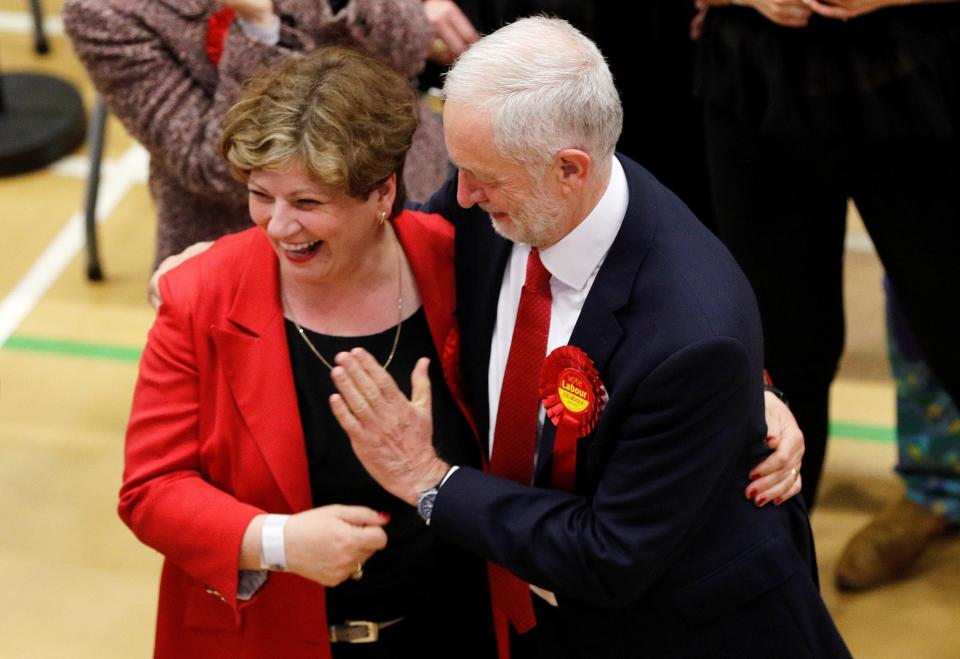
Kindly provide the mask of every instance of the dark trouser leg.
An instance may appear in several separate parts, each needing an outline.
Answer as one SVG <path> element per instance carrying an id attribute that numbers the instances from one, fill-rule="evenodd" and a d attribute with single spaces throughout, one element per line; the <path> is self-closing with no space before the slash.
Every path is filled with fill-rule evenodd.
<path id="1" fill-rule="evenodd" d="M 842 265 L 846 204 L 839 154 L 831 153 L 830 147 L 805 140 L 788 141 L 765 138 L 721 112 L 711 108 L 705 111 L 708 161 L 719 234 L 745 272 L 756 293 L 764 328 L 766 366 L 776 385 L 785 391 L 806 439 L 806 453 L 803 463 L 803 492 L 808 508 L 812 508 L 820 478 L 827 437 L 829 389 L 843 348 Z"/>
<path id="2" fill-rule="evenodd" d="M 857 179 L 853 195 L 885 269 L 901 310 L 913 333 L 921 354 L 955 403 L 960 402 L 960 349 L 957 344 L 957 302 L 960 298 L 960 260 L 956 254 L 960 244 L 960 197 L 956 190 L 960 177 L 960 140 L 950 143 L 934 144 L 912 143 L 906 146 L 864 149 L 854 169 Z"/>
<path id="3" fill-rule="evenodd" d="M 578 656 L 576 650 L 576 645 L 568 635 L 569 630 L 565 626 L 560 612 L 537 595 L 532 595 L 535 613 L 537 618 L 537 626 L 532 630 L 524 634 L 517 634 L 511 626 L 511 659 L 573 659 Z"/>

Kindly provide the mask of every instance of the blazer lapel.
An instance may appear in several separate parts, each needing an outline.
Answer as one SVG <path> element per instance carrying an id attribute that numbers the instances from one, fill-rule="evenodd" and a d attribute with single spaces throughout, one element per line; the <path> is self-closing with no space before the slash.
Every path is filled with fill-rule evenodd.
<path id="1" fill-rule="evenodd" d="M 492 338 L 496 319 L 499 294 L 505 269 L 512 249 L 512 243 L 493 232 L 488 218 L 479 236 L 472 236 L 469 241 L 457 242 L 458 285 L 468 285 L 473 293 L 473 297 L 465 297 L 458 307 L 463 344 L 464 377 L 468 384 L 472 404 L 475 410 L 480 441 L 484 454 L 489 457 L 489 404 L 488 375 Z M 473 265 L 466 272 L 460 268 L 465 261 Z M 469 257 L 461 258 L 462 250 L 470 251 Z"/>
<path id="2" fill-rule="evenodd" d="M 453 247 L 454 228 L 440 215 L 426 215 L 412 211 L 406 211 L 393 221 L 394 229 L 418 286 L 422 305 L 447 386 L 472 429 L 476 432 L 475 416 L 463 396 L 462 373 L 460 366 L 460 337 L 455 315 L 456 303 L 453 264 Z"/>
<path id="3" fill-rule="evenodd" d="M 279 278 L 276 258 L 269 244 L 260 233 L 251 244 L 251 256 L 244 271 L 226 324 L 212 329 L 224 375 L 241 416 L 292 511 L 306 510 L 312 506 L 304 441 L 279 295 Z"/>
<path id="4" fill-rule="evenodd" d="M 569 343 L 583 350 L 594 363 L 604 383 L 610 359 L 623 338 L 624 329 L 617 315 L 628 305 L 630 295 L 642 264 L 651 243 L 654 230 L 653 223 L 646 219 L 651 215 L 644 211 L 642 197 L 632 173 L 633 164 L 620 157 L 628 181 L 629 201 L 622 225 L 596 277 L 573 330 Z M 539 444 L 535 483 L 544 477 L 543 470 L 550 464 L 555 436 L 555 427 L 549 420 L 545 420 Z"/>
<path id="5" fill-rule="evenodd" d="M 610 255 L 601 269 L 581 312 L 568 344 L 580 348 L 594 362 L 603 383 L 606 367 L 613 352 L 622 339 L 624 332 L 616 313 L 620 306 L 616 295 L 608 295 L 601 287 L 605 285 L 617 285 L 618 277 L 612 273 L 604 277 Z M 538 446 L 538 455 L 534 477 L 534 483 L 542 483 L 552 462 L 552 457 L 556 428 L 549 418 L 545 417 Z"/>
<path id="6" fill-rule="evenodd" d="M 627 305 L 643 262 L 652 243 L 655 230 L 655 222 L 651 220 L 652 214 L 645 209 L 645 200 L 634 172 L 638 166 L 618 154 L 627 179 L 629 200 L 622 224 L 588 295 L 572 334 L 570 343 L 584 350 L 593 361 L 602 377 L 608 362 L 623 335 L 623 329 L 617 316 Z"/>

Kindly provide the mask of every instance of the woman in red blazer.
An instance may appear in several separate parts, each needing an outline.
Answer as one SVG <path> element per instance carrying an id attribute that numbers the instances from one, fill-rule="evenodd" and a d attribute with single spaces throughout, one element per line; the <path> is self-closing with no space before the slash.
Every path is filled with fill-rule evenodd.
<path id="1" fill-rule="evenodd" d="M 119 514 L 141 540 L 164 555 L 156 640 L 157 657 L 483 657 L 492 654 L 483 566 L 432 535 L 410 508 L 385 492 L 364 472 L 328 408 L 333 354 L 357 345 L 366 348 L 401 379 L 421 357 L 431 357 L 431 380 L 447 382 L 433 392 L 433 418 L 450 439 L 437 449 L 453 459 L 479 461 L 478 447 L 453 444 L 472 425 L 457 392 L 452 229 L 441 219 L 403 210 L 402 166 L 417 122 L 412 90 L 402 76 L 356 52 L 331 48 L 291 63 L 255 82 L 227 116 L 221 148 L 236 176 L 247 185 L 254 228 L 225 238 L 160 279 L 163 301 L 143 355 L 127 436 Z"/>

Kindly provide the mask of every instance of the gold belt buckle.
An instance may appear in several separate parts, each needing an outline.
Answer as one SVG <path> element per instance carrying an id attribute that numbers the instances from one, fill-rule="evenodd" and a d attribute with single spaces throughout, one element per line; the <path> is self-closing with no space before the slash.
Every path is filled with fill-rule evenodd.
<path id="1" fill-rule="evenodd" d="M 341 625 L 335 625 L 331 626 L 331 640 L 335 642 L 360 643 L 370 643 L 378 641 L 379 635 L 379 627 L 378 623 L 370 621 L 348 621 Z"/>
<path id="2" fill-rule="evenodd" d="M 329 630 L 330 642 L 361 643 L 371 643 L 379 640 L 379 631 L 403 621 L 405 617 L 400 617 L 386 622 L 360 621 L 352 621 L 348 620 L 341 624 L 330 625 Z"/>

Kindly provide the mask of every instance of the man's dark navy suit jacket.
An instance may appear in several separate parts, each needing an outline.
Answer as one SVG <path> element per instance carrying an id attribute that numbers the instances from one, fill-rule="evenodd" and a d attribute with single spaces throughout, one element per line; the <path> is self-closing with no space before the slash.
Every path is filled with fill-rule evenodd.
<path id="1" fill-rule="evenodd" d="M 628 179 L 629 203 L 625 219 L 589 293 L 570 340 L 593 360 L 610 397 L 594 432 L 580 441 L 575 494 L 551 489 L 549 481 L 554 428 L 547 422 L 540 441 L 535 486 L 522 485 L 470 468 L 461 468 L 442 486 L 430 526 L 444 536 L 504 566 L 523 579 L 556 593 L 566 643 L 586 659 L 634 657 L 849 657 L 817 590 L 810 527 L 798 496 L 782 505 L 758 508 L 744 497 L 749 471 L 766 455 L 760 319 L 751 288 L 728 252 L 677 198 L 640 166 L 618 154 Z M 456 181 L 452 178 L 421 210 L 443 214 L 456 225 L 457 300 L 466 395 L 474 410 L 485 449 L 488 428 L 487 369 L 500 286 L 511 244 L 493 232 L 488 215 L 476 207 L 466 211 L 456 204 Z"/>

